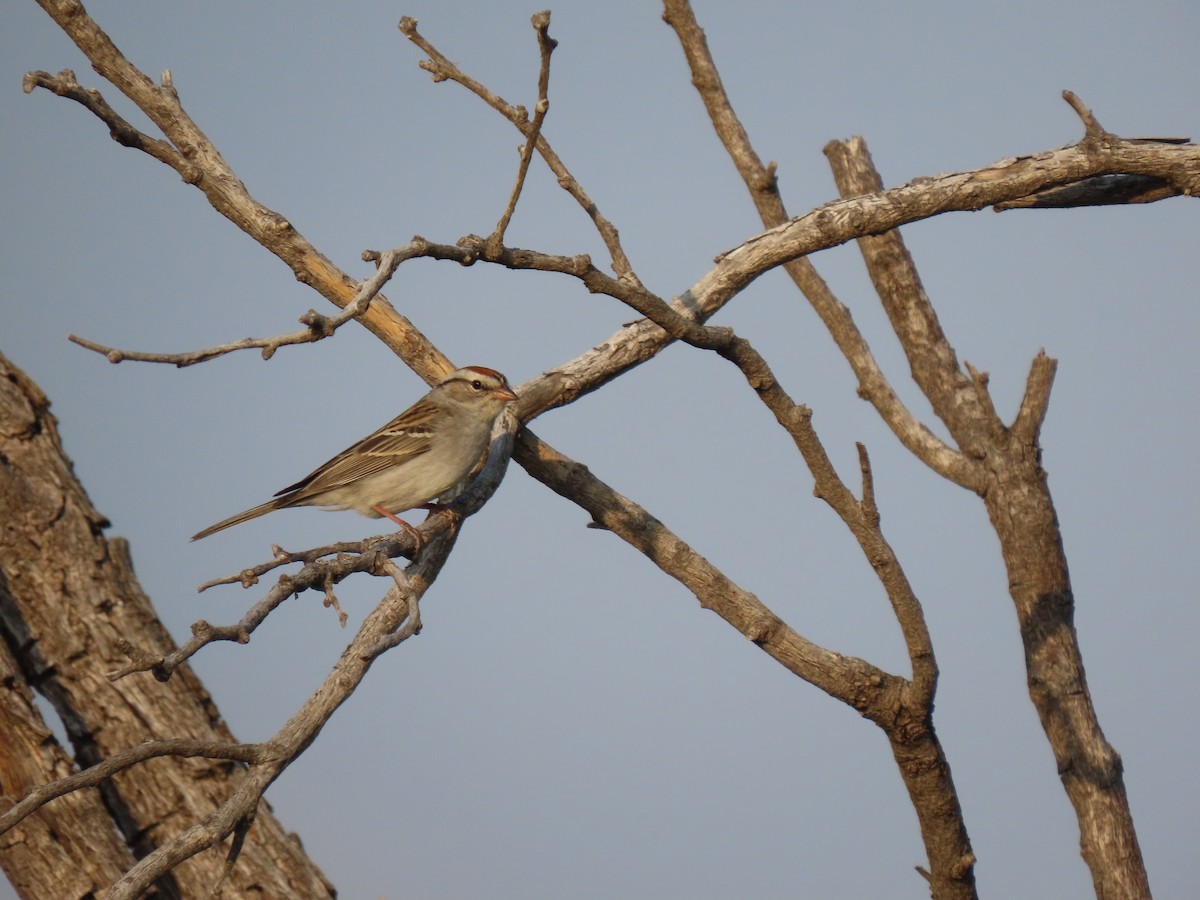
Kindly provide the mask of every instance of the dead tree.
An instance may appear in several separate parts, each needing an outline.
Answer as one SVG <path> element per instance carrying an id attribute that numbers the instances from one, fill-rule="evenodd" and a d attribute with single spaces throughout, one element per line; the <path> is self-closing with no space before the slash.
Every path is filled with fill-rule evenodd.
<path id="1" fill-rule="evenodd" d="M 699 26 L 687 2 L 666 0 L 664 18 L 677 35 L 704 107 L 759 212 L 764 230 L 719 257 L 712 268 L 672 297 L 647 289 L 622 247 L 619 234 L 541 133 L 548 112 L 552 51 L 548 12 L 532 17 L 541 61 L 534 112 L 508 103 L 444 56 L 406 17 L 399 30 L 425 54 L 421 64 L 435 79 L 461 85 L 510 122 L 524 140 L 514 189 L 493 233 L 438 242 L 419 237 L 395 249 L 365 251 L 377 274 L 361 284 L 332 264 L 281 215 L 255 200 L 181 105 L 168 71 L 158 85 L 132 65 L 78 3 L 67 0 L 38 0 L 101 74 L 153 122 L 161 138 L 140 131 L 71 73 L 30 72 L 25 82 L 78 102 L 104 123 L 115 140 L 172 168 L 214 207 L 342 312 L 304 315 L 300 332 L 177 354 L 137 353 L 76 339 L 116 363 L 130 358 L 186 366 L 252 346 L 268 357 L 282 346 L 324 339 L 353 317 L 427 381 L 434 382 L 454 365 L 380 293 L 400 265 L 419 257 L 564 274 L 627 305 L 639 318 L 589 351 L 518 387 L 520 401 L 499 426 L 486 463 L 464 497 L 422 526 L 422 550 L 404 533 L 277 556 L 216 583 L 276 581 L 235 625 L 196 624 L 191 640 L 175 649 L 164 635 L 121 626 L 126 662 L 112 667 L 117 684 L 158 688 L 138 673 L 152 672 L 171 686 L 186 676 L 186 660 L 213 640 L 245 640 L 279 604 L 305 589 L 326 592 L 356 572 L 384 577 L 386 590 L 318 691 L 271 740 L 247 746 L 224 734 L 182 743 L 183 734 L 162 735 L 145 747 L 112 747 L 79 762 L 95 767 L 32 793 L 0 818 L 2 827 L 33 827 L 49 799 L 117 775 L 135 780 L 149 754 L 224 760 L 234 786 L 229 797 L 184 825 L 155 834 L 107 896 L 137 897 L 201 850 L 232 837 L 230 864 L 255 841 L 254 820 L 266 788 L 313 740 L 377 658 L 420 630 L 419 603 L 448 560 L 461 526 L 494 492 L 510 456 L 539 482 L 587 511 L 595 525 L 619 536 L 789 671 L 860 712 L 885 733 L 919 821 L 929 863 L 921 870 L 936 898 L 973 898 L 975 857 L 932 715 L 938 670 L 922 607 L 881 528 L 868 452 L 862 445 L 853 487 L 833 468 L 804 404 L 793 399 L 756 348 L 733 329 L 705 323 L 763 273 L 782 266 L 817 313 L 857 377 L 858 389 L 905 448 L 935 472 L 979 496 L 999 539 L 1024 645 L 1029 689 L 1080 826 L 1081 846 L 1099 897 L 1147 897 L 1148 886 L 1116 753 L 1106 740 L 1093 710 L 1073 623 L 1072 589 L 1055 512 L 1040 460 L 1039 433 L 1047 411 L 1056 363 L 1043 354 L 1033 360 L 1016 418 L 1003 422 L 993 405 L 986 374 L 958 360 L 896 228 L 934 215 L 979 209 L 1146 202 L 1200 190 L 1200 148 L 1174 139 L 1126 139 L 1105 130 L 1077 96 L 1063 95 L 1083 123 L 1083 138 L 1071 146 L 885 189 L 862 139 L 832 142 L 826 149 L 842 197 L 796 217 L 785 209 L 772 166 L 763 164 L 729 102 Z M 912 674 L 903 676 L 817 645 L 798 633 L 752 593 L 732 581 L 649 512 L 537 437 L 530 427 L 537 417 L 595 391 L 677 341 L 717 355 L 735 366 L 799 451 L 820 496 L 844 522 L 879 578 L 904 637 Z M 917 383 L 951 438 L 945 442 L 900 401 L 847 310 L 816 271 L 813 254 L 855 240 Z M 586 255 L 565 256 L 510 246 L 504 238 L 535 155 L 590 218 L 609 255 L 602 269 Z M 417 556 L 404 570 L 393 560 Z"/>

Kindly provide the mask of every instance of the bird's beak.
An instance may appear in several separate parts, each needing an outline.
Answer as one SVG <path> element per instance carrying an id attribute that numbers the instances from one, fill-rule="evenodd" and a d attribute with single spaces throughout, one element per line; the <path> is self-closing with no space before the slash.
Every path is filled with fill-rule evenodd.
<path id="1" fill-rule="evenodd" d="M 508 402 L 516 401 L 518 398 L 516 394 L 507 386 L 502 386 L 490 392 L 493 397 Z"/>

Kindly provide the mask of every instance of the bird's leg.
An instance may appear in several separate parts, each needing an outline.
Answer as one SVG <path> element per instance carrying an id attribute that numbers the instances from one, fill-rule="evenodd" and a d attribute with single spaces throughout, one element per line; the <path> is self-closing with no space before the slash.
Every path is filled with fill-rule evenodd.
<path id="1" fill-rule="evenodd" d="M 409 523 L 405 521 L 383 507 L 379 504 L 373 504 L 371 509 L 388 519 L 397 524 L 413 538 L 415 545 L 415 549 L 412 555 L 411 559 L 415 560 L 420 554 L 424 546 L 424 539 L 420 533 Z"/>

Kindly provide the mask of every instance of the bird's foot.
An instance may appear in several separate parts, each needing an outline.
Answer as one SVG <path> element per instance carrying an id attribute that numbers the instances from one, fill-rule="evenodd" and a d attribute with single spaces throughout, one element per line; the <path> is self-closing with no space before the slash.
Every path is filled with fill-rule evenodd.
<path id="1" fill-rule="evenodd" d="M 415 561 L 424 548 L 425 540 L 419 531 L 409 523 L 384 508 L 381 505 L 377 504 L 370 507 L 375 511 L 398 525 L 412 537 L 415 547 L 410 559 Z"/>

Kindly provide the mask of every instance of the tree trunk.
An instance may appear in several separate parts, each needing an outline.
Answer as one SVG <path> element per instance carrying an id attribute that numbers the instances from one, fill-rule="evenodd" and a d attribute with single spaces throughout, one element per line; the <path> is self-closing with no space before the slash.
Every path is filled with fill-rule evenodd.
<path id="1" fill-rule="evenodd" d="M 0 355 L 0 632 L 3 636 L 0 669 L 6 688 L 0 708 L 0 811 L 8 808 L 32 786 L 62 777 L 73 767 L 86 768 L 119 751 L 152 739 L 181 738 L 234 741 L 209 695 L 187 665 L 165 684 L 143 673 L 111 683 L 105 675 L 128 661 L 118 647 L 122 639 L 167 651 L 175 646 L 135 579 L 126 541 L 102 534 L 108 522 L 92 507 L 62 449 L 48 400 L 26 375 Z M 117 775 L 102 786 L 55 800 L 7 834 L 0 845 L 0 865 L 23 898 L 61 899 L 100 893 L 161 840 L 201 821 L 228 795 L 235 763 L 161 757 Z M 292 835 L 285 832 L 268 808 L 261 808 L 226 884 L 226 896 L 329 898 L 337 894 Z M 207 897 L 221 876 L 225 854 L 213 852 L 194 857 L 157 884 L 157 897 Z M 32 704 L 32 687 L 56 709 L 74 748 L 73 757 L 54 740 Z"/>
<path id="2" fill-rule="evenodd" d="M 995 459 L 993 478 L 983 495 L 992 524 L 999 538 L 1024 645 L 1029 693 L 1055 756 L 1058 772 L 1079 821 L 1081 853 L 1091 872 L 1097 897 L 1101 900 L 1139 900 L 1150 897 L 1148 880 L 1125 790 L 1121 760 L 1101 730 L 1088 688 L 1074 622 L 1074 600 L 1058 522 L 1036 447 L 1029 447 L 1022 458 Z"/>

